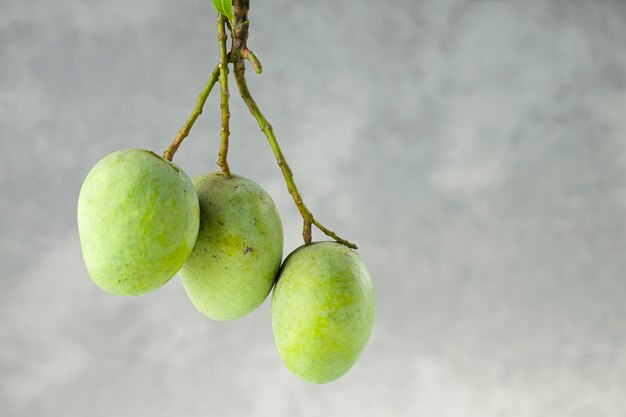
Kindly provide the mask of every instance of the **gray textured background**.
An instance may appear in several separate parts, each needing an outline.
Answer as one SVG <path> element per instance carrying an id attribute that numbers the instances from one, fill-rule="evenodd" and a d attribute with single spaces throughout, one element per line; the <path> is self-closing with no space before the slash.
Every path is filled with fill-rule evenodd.
<path id="1" fill-rule="evenodd" d="M 626 2 L 458 1 L 252 1 L 250 46 L 260 54 L 267 71 L 261 76 L 249 74 L 250 86 L 275 129 L 307 202 L 321 221 L 357 242 L 375 280 L 378 299 L 377 323 L 367 349 L 350 373 L 335 383 L 318 387 L 301 382 L 286 371 L 273 345 L 268 302 L 244 319 L 230 323 L 211 323 L 192 308 L 177 277 L 156 293 L 133 299 L 108 296 L 92 284 L 81 261 L 74 209 L 81 182 L 92 165 L 109 152 L 125 147 L 142 147 L 162 151 L 185 120 L 216 59 L 214 15 L 208 0 L 167 1 L 163 0 L 0 0 L 0 128 L 3 144 L 0 168 L 0 416 L 409 416 L 466 417 L 623 416 L 626 412 L 626 244 Z M 237 96 L 233 93 L 231 165 L 236 172 L 255 179 L 272 194 L 284 220 L 287 252 L 299 245 L 300 221 L 265 140 Z M 175 159 L 192 177 L 215 168 L 218 137 L 217 95 L 210 97 L 205 113 Z"/>

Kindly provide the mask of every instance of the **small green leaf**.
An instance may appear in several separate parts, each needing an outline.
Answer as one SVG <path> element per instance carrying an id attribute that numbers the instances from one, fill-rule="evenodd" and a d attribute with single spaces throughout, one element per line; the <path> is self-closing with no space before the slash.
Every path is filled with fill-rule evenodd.
<path id="1" fill-rule="evenodd" d="M 222 14 L 228 18 L 230 20 L 234 19 L 232 0 L 213 0 L 213 2 L 214 6 L 218 13 Z"/>

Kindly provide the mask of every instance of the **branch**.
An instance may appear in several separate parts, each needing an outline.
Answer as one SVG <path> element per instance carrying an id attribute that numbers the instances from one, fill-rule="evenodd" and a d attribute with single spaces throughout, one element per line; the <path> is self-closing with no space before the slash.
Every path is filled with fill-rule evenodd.
<path id="1" fill-rule="evenodd" d="M 217 82 L 219 74 L 219 64 L 213 70 L 207 83 L 197 100 L 195 107 L 184 126 L 180 129 L 175 138 L 163 154 L 163 158 L 171 161 L 182 142 L 189 134 L 196 120 L 203 111 L 203 107 L 215 83 Z"/>
<path id="2" fill-rule="evenodd" d="M 233 8 L 234 14 L 232 36 L 231 58 L 234 64 L 234 72 L 236 73 L 245 67 L 243 52 L 244 51 L 248 50 L 247 45 L 249 22 L 247 17 L 249 6 L 249 0 L 233 0 Z"/>
<path id="3" fill-rule="evenodd" d="M 230 115 L 229 106 L 229 102 L 228 75 L 229 71 L 228 64 L 228 56 L 226 46 L 226 41 L 227 37 L 225 27 L 226 17 L 220 14 L 217 21 L 218 33 L 218 38 L 220 53 L 220 61 L 218 65 L 219 71 L 219 76 L 221 95 L 221 143 L 217 163 L 220 167 L 226 178 L 231 177 L 230 169 L 227 160 L 229 136 L 230 135 L 229 124 Z"/>

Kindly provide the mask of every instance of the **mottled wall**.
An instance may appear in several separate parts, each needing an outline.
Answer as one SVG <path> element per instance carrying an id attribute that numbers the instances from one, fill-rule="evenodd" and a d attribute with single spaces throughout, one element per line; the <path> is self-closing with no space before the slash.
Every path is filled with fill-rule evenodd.
<path id="1" fill-rule="evenodd" d="M 81 181 L 96 160 L 121 147 L 142 147 L 162 151 L 185 120 L 217 57 L 214 17 L 209 0 L 168 1 L 164 0 L 0 0 L 0 129 L 2 140 L 0 175 L 0 416 L 311 416 L 606 417 L 626 414 L 626 39 L 626 1 L 302 1 L 276 0 L 252 1 L 250 46 L 258 52 L 267 70 L 261 76 L 249 74 L 251 87 L 275 129 L 308 204 L 319 219 L 357 242 L 375 280 L 378 299 L 377 322 L 368 347 L 351 373 L 333 384 L 317 386 L 300 382 L 284 368 L 273 344 L 268 302 L 247 318 L 231 323 L 211 323 L 192 308 L 178 279 L 149 296 L 130 299 L 107 295 L 92 284 L 82 263 L 75 222 L 75 206 Z M 231 165 L 236 172 L 257 180 L 273 195 L 285 223 L 287 252 L 299 245 L 300 221 L 264 138 L 234 93 Z M 175 159 L 193 176 L 215 168 L 219 121 L 216 95 Z"/>

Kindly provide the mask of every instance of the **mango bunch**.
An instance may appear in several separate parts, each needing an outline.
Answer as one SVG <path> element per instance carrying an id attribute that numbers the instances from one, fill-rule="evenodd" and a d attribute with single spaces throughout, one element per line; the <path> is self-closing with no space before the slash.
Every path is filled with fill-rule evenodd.
<path id="1" fill-rule="evenodd" d="M 272 321 L 275 340 L 281 358 L 291 372 L 308 382 L 325 383 L 341 377 L 352 367 L 367 343 L 374 321 L 375 297 L 371 278 L 358 253 L 354 250 L 335 242 L 318 242 L 299 247 L 283 261 L 283 230 L 280 216 L 270 195 L 253 181 L 237 175 L 226 176 L 220 172 L 207 173 L 191 180 L 180 167 L 150 151 L 139 149 L 125 149 L 110 154 L 97 163 L 87 175 L 80 192 L 77 214 L 82 253 L 89 275 L 98 286 L 111 294 L 131 296 L 144 294 L 158 289 L 178 273 L 190 300 L 196 309 L 210 319 L 221 321 L 234 320 L 249 314 L 263 303 L 272 290 Z"/>

